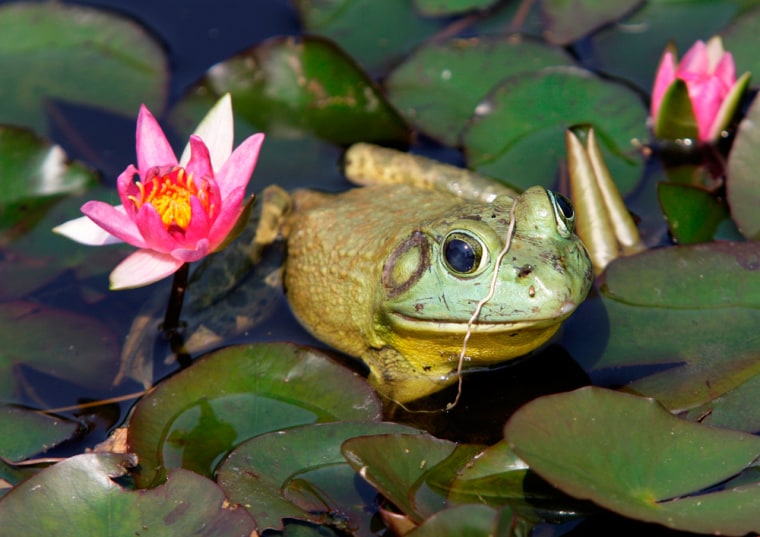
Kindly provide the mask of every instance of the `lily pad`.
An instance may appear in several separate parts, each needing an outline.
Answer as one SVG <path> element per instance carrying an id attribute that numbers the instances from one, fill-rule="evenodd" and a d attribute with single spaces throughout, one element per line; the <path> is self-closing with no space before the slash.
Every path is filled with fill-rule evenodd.
<path id="1" fill-rule="evenodd" d="M 228 92 L 232 95 L 236 113 L 258 129 L 283 137 L 297 137 L 310 133 L 334 143 L 345 144 L 361 141 L 391 144 L 404 144 L 409 142 L 409 131 L 400 116 L 387 102 L 377 87 L 352 59 L 331 42 L 320 38 L 305 36 L 299 40 L 295 38 L 275 38 L 212 67 L 207 74 L 206 83 L 217 96 Z"/>
<path id="2" fill-rule="evenodd" d="M 669 226 L 671 234 L 678 244 L 691 244 L 711 241 L 715 235 L 721 223 L 729 217 L 727 206 L 704 189 L 688 185 L 669 183 L 659 183 L 657 187 L 658 197 Z"/>
<path id="3" fill-rule="evenodd" d="M 181 469 L 173 471 L 164 485 L 155 489 L 137 491 L 124 489 L 113 480 L 126 474 L 127 468 L 135 465 L 134 457 L 125 455 L 103 454 L 85 454 L 69 458 L 39 473 L 16 487 L 0 501 L 0 524 L 6 537 L 53 534 L 61 537 L 80 536 L 84 534 L 123 537 L 146 534 L 215 537 L 249 537 L 256 527 L 246 511 L 230 505 L 217 485 L 205 478 Z"/>
<path id="4" fill-rule="evenodd" d="M 736 475 L 755 461 L 760 453 L 760 438 L 742 432 L 712 428 L 674 417 L 655 401 L 595 387 L 587 387 L 572 392 L 543 397 L 528 403 L 512 416 L 505 428 L 505 437 L 516 453 L 528 463 L 532 469 L 555 486 L 576 497 L 589 499 L 604 507 L 629 517 L 662 524 L 677 530 L 728 535 L 743 535 L 760 529 L 757 513 L 760 506 L 760 482 L 756 481 L 725 489 L 706 490 Z"/>
<path id="5" fill-rule="evenodd" d="M 307 32 L 327 37 L 337 43 L 370 72 L 382 70 L 388 65 L 395 63 L 406 54 L 416 45 L 424 41 L 441 28 L 440 22 L 420 17 L 415 11 L 413 2 L 406 0 L 384 0 L 380 2 L 373 0 L 295 0 L 294 3 L 298 11 L 303 28 Z"/>
<path id="6" fill-rule="evenodd" d="M 760 6 L 753 2 L 753 7 L 735 18 L 721 33 L 725 49 L 731 52 L 735 62 L 738 75 L 746 71 L 754 73 L 756 77 L 760 76 L 760 59 L 757 54 L 753 53 L 753 47 L 760 29 Z"/>
<path id="7" fill-rule="evenodd" d="M 620 0 L 612 2 L 604 0 L 542 0 L 540 3 L 545 21 L 545 37 L 549 42 L 564 45 L 569 44 L 622 17 L 644 3 L 643 0 Z"/>
<path id="8" fill-rule="evenodd" d="M 168 79 L 167 63 L 162 47 L 140 26 L 128 19 L 97 9 L 53 2 L 14 2 L 0 7 L 0 87 L 0 123 L 23 125 L 42 132 L 46 125 L 45 102 L 54 99 L 96 107 L 131 117 L 143 102 L 156 112 L 164 107 Z"/>
<path id="9" fill-rule="evenodd" d="M 726 187 L 727 200 L 734 220 L 743 236 L 753 240 L 760 239 L 760 215 L 757 210 L 760 199 L 760 185 L 757 178 L 757 171 L 760 167 L 760 154 L 757 149 L 760 145 L 760 99 L 755 98 L 744 119 L 740 122 L 732 149 L 728 159 Z"/>
<path id="10" fill-rule="evenodd" d="M 0 303 L 0 394 L 0 398 L 6 401 L 19 401 L 18 367 L 22 366 L 34 369 L 48 375 L 66 380 L 84 387 L 100 389 L 115 376 L 118 365 L 118 343 L 116 337 L 104 323 L 95 318 L 26 301 Z"/>
<path id="11" fill-rule="evenodd" d="M 455 443 L 426 435 L 397 433 L 382 435 L 357 437 L 346 441 L 342 449 L 344 455 L 353 468 L 406 515 L 419 524 L 430 516 L 446 507 L 445 496 L 431 489 L 426 479 L 435 468 L 449 457 L 457 457 L 456 450 L 463 449 L 474 455 L 472 446 L 457 447 Z"/>
<path id="12" fill-rule="evenodd" d="M 388 422 L 336 422 L 311 425 L 257 436 L 235 448 L 219 468 L 217 475 L 217 481 L 231 500 L 244 506 L 256 521 L 259 530 L 283 529 L 283 519 L 299 519 L 321 524 L 332 524 L 364 534 L 370 534 L 369 521 L 375 507 L 367 503 L 368 491 L 357 486 L 355 472 L 349 468 L 341 452 L 341 444 L 347 439 L 364 435 L 398 432 L 413 433 L 413 428 Z"/>
<path id="13" fill-rule="evenodd" d="M 444 510 L 432 516 L 416 529 L 407 534 L 408 537 L 525 537 L 531 535 L 532 525 L 524 520 L 517 518 L 509 508 L 497 509 L 482 505 L 463 505 Z"/>
<path id="14" fill-rule="evenodd" d="M 646 137 L 646 112 L 638 96 L 631 90 L 621 85 L 600 79 L 583 70 L 559 67 L 511 77 L 498 86 L 478 107 L 478 114 L 464 134 L 464 144 L 469 166 L 479 172 L 505 181 L 523 189 L 536 184 L 551 186 L 565 157 L 565 129 L 576 124 L 592 124 L 596 133 L 610 172 L 622 194 L 630 192 L 639 180 L 643 169 L 643 159 L 631 142 Z"/>
<path id="15" fill-rule="evenodd" d="M 134 477 L 139 487 L 155 486 L 164 480 L 167 469 L 174 467 L 190 468 L 210 476 L 217 464 L 233 447 L 256 435 L 300 425 L 339 420 L 374 420 L 380 417 L 379 403 L 373 391 L 359 376 L 316 351 L 285 344 L 260 344 L 230 347 L 207 356 L 160 384 L 136 405 L 129 423 L 128 444 L 140 458 L 142 470 Z"/>
<path id="16" fill-rule="evenodd" d="M 502 37 L 487 37 L 449 40 L 443 43 L 432 43 L 421 46 L 391 73 L 386 83 L 390 100 L 406 118 L 424 133 L 448 145 L 459 145 L 461 133 L 476 110 L 477 106 L 498 82 L 509 76 L 538 70 L 548 66 L 573 65 L 572 58 L 561 49 L 549 46 L 539 41 L 517 35 Z"/>
<path id="17" fill-rule="evenodd" d="M 419 12 L 426 16 L 448 16 L 475 10 L 482 10 L 491 7 L 496 4 L 499 0 L 415 0 L 414 4 Z"/>
<path id="18" fill-rule="evenodd" d="M 18 462 L 38 453 L 44 452 L 51 447 L 71 437 L 78 430 L 78 424 L 58 417 L 50 416 L 40 412 L 2 404 L 0 408 L 0 457 L 7 461 Z"/>

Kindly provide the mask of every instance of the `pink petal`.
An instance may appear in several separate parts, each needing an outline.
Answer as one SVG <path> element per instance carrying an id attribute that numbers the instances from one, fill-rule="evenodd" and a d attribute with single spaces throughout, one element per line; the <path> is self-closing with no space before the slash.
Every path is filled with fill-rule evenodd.
<path id="1" fill-rule="evenodd" d="M 700 84 L 689 85 L 689 94 L 697 121 L 700 140 L 709 141 L 712 127 L 724 98 L 724 94 L 721 82 L 715 78 L 711 78 Z"/>
<path id="2" fill-rule="evenodd" d="M 91 246 L 100 246 L 110 244 L 121 243 L 122 241 L 109 233 L 99 226 L 87 216 L 83 216 L 78 218 L 67 221 L 60 225 L 53 228 L 53 232 L 64 236 L 79 243 Z"/>
<path id="3" fill-rule="evenodd" d="M 234 140 L 234 122 L 230 94 L 225 94 L 211 109 L 196 128 L 194 134 L 201 138 L 208 148 L 214 171 L 220 169 L 231 154 Z M 190 143 L 185 148 L 180 161 L 180 165 L 184 166 L 190 161 Z"/>
<path id="4" fill-rule="evenodd" d="M 196 245 L 194 249 L 180 248 L 171 252 L 172 256 L 184 263 L 198 261 L 210 253 L 210 247 L 208 239 L 201 239 Z"/>
<path id="5" fill-rule="evenodd" d="M 134 176 L 139 174 L 138 170 L 131 164 L 117 177 L 117 190 L 123 206 L 124 206 L 127 214 L 130 218 L 134 218 L 136 214 L 135 204 L 129 197 L 139 195 L 139 191 L 134 182 Z"/>
<path id="6" fill-rule="evenodd" d="M 191 157 L 185 169 L 194 176 L 194 180 L 199 183 L 204 178 L 214 178 L 214 172 L 211 163 L 208 149 L 204 143 L 199 137 L 192 135 L 189 142 L 191 149 Z"/>
<path id="7" fill-rule="evenodd" d="M 110 289 L 117 290 L 139 287 L 151 284 L 163 279 L 177 271 L 184 263 L 180 260 L 175 258 L 170 255 L 142 249 L 135 252 L 122 261 L 112 272 L 110 276 Z"/>
<path id="8" fill-rule="evenodd" d="M 237 147 L 229 158 L 224 164 L 221 169 L 217 171 L 215 178 L 219 186 L 221 198 L 225 201 L 230 192 L 240 187 L 246 187 L 254 170 L 264 138 L 264 133 L 259 133 L 249 137 Z"/>
<path id="9" fill-rule="evenodd" d="M 138 116 L 136 136 L 136 147 L 138 166 L 141 174 L 145 174 L 150 168 L 158 166 L 176 166 L 178 162 L 172 148 L 158 122 L 145 105 L 142 105 Z"/>
<path id="10" fill-rule="evenodd" d="M 651 102 L 651 116 L 656 121 L 657 115 L 665 93 L 668 88 L 675 79 L 675 61 L 674 54 L 668 50 L 663 55 L 659 65 L 657 71 L 652 93 Z"/>
<path id="11" fill-rule="evenodd" d="M 727 94 L 736 82 L 735 67 L 734 59 L 731 53 L 727 51 L 718 63 L 713 74 L 717 78 L 721 81 Z"/>
<path id="12" fill-rule="evenodd" d="M 136 216 L 135 222 L 146 243 L 146 248 L 166 254 L 180 246 L 177 240 L 168 232 L 155 208 L 151 204 L 146 204 L 141 207 Z"/>
<path id="13" fill-rule="evenodd" d="M 221 213 L 213 223 L 209 232 L 209 238 L 212 250 L 222 243 L 229 234 L 240 216 L 243 206 L 242 202 L 245 195 L 245 185 L 237 189 L 230 194 L 227 199 L 223 201 Z"/>
<path id="14" fill-rule="evenodd" d="M 210 227 L 210 223 L 207 215 L 200 202 L 196 197 L 192 197 L 190 201 L 192 214 L 190 222 L 185 232 L 185 237 L 183 241 L 176 241 L 185 247 L 193 246 L 201 240 L 209 238 Z"/>
<path id="15" fill-rule="evenodd" d="M 689 73 L 708 74 L 710 70 L 710 63 L 705 43 L 699 39 L 686 53 L 678 65 L 676 76 L 681 77 L 684 72 Z"/>
<path id="16" fill-rule="evenodd" d="M 115 207 L 103 202 L 97 201 L 89 201 L 82 206 L 81 211 L 96 224 L 110 234 L 119 239 L 131 245 L 141 248 L 146 247 L 146 242 L 134 221 L 125 214 L 123 206 Z"/>

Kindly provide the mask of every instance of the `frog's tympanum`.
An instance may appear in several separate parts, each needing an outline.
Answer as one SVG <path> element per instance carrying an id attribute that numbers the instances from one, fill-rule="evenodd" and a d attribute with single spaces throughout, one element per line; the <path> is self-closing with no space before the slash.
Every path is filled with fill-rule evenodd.
<path id="1" fill-rule="evenodd" d="M 466 345 L 465 369 L 502 362 L 524 355 L 547 341 L 585 298 L 593 278 L 588 253 L 573 231 L 574 209 L 564 197 L 540 187 L 532 187 L 516 198 L 501 194 L 489 202 L 464 199 L 448 192 L 401 184 L 367 186 L 334 196 L 305 191 L 295 193 L 295 208 L 289 228 L 285 289 L 296 318 L 315 336 L 335 348 L 363 360 L 370 368 L 370 381 L 384 396 L 401 403 L 424 397 L 457 381 L 457 366 L 469 324 L 472 330 Z M 493 296 L 485 303 L 474 322 L 469 322 L 479 302 L 488 295 L 493 281 Z M 510 234 L 507 253 L 499 257 Z"/>

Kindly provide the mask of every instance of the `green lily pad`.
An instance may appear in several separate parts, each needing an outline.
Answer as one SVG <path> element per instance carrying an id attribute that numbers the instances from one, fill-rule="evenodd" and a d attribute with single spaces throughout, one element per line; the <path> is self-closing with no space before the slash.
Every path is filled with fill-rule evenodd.
<path id="1" fill-rule="evenodd" d="M 623 20 L 600 31 L 591 38 L 594 64 L 602 71 L 632 83 L 647 92 L 651 91 L 658 63 L 666 46 L 672 41 L 679 51 L 685 52 L 698 39 L 705 39 L 718 33 L 738 12 L 737 2 L 733 0 L 650 0 Z"/>
<path id="2" fill-rule="evenodd" d="M 738 75 L 746 71 L 754 73 L 756 77 L 760 75 L 760 59 L 753 49 L 760 27 L 760 6 L 753 2 L 753 7 L 737 16 L 721 33 L 725 49 L 731 52 L 735 62 Z"/>
<path id="3" fill-rule="evenodd" d="M 0 457 L 5 460 L 17 462 L 44 451 L 69 438 L 78 430 L 78 424 L 58 417 L 50 416 L 40 412 L 2 404 L 0 408 Z"/>
<path id="4" fill-rule="evenodd" d="M 433 490 L 426 481 L 438 464 L 444 463 L 450 456 L 458 458 L 456 450 L 465 449 L 468 455 L 474 455 L 472 446 L 459 447 L 454 443 L 427 435 L 395 433 L 382 435 L 357 437 L 346 441 L 342 449 L 344 455 L 353 468 L 406 515 L 416 522 L 420 523 L 446 506 L 445 496 Z"/>
<path id="5" fill-rule="evenodd" d="M 63 537 L 87 535 L 107 535 L 115 537 L 142 535 L 174 535 L 206 537 L 249 537 L 256 527 L 245 510 L 229 505 L 219 487 L 210 480 L 181 469 L 173 471 L 164 485 L 151 490 L 127 490 L 112 480 L 122 476 L 136 463 L 133 457 L 113 454 L 85 454 L 69 458 L 39 473 L 16 487 L 0 500 L 0 525 L 3 529 L 3 535 L 9 537 L 52 534 Z"/>
<path id="6" fill-rule="evenodd" d="M 532 525 L 525 521 L 516 517 L 510 509 L 506 508 L 498 510 L 484 505 L 463 505 L 444 510 L 433 515 L 418 527 L 406 535 L 410 537 L 525 537 L 531 535 Z"/>
<path id="7" fill-rule="evenodd" d="M 638 96 L 631 90 L 621 85 L 603 80 L 579 69 L 561 67 L 510 77 L 498 86 L 478 107 L 479 113 L 464 134 L 464 144 L 469 166 L 479 172 L 505 181 L 523 189 L 536 184 L 551 186 L 565 157 L 565 129 L 576 124 L 592 124 L 597 134 L 607 166 L 619 189 L 624 194 L 632 190 L 639 180 L 643 169 L 643 159 L 631 142 L 646 137 L 646 112 Z"/>
<path id="8" fill-rule="evenodd" d="M 475 10 L 481 10 L 489 8 L 496 4 L 499 0 L 414 0 L 414 4 L 418 11 L 426 16 L 448 16 Z"/>
<path id="9" fill-rule="evenodd" d="M 513 35 L 504 37 L 488 37 L 450 40 L 443 43 L 430 43 L 419 48 L 391 73 L 386 83 L 390 100 L 405 117 L 421 131 L 445 144 L 454 146 L 459 144 L 461 133 L 474 113 L 478 104 L 498 82 L 509 76 L 538 70 L 548 66 L 573 65 L 572 59 L 563 50 L 529 38 Z"/>
<path id="10" fill-rule="evenodd" d="M 397 432 L 414 433 L 413 428 L 388 422 L 336 422 L 311 425 L 257 436 L 235 448 L 219 468 L 215 478 L 231 500 L 244 506 L 256 521 L 259 530 L 283 529 L 283 519 L 300 519 L 319 524 L 330 524 L 353 529 L 363 528 L 363 533 L 369 534 L 369 521 L 375 507 L 366 503 L 366 492 L 356 487 L 354 470 L 348 467 L 340 449 L 343 441 L 357 436 Z"/>
<path id="11" fill-rule="evenodd" d="M 736 223 L 742 235 L 752 240 L 760 239 L 760 216 L 757 209 L 760 198 L 760 189 L 757 178 L 757 171 L 760 167 L 760 154 L 757 149 L 760 145 L 760 99 L 755 98 L 746 115 L 739 125 L 727 165 L 726 194 L 732 217 Z"/>
<path id="12" fill-rule="evenodd" d="M 294 4 L 298 11 L 303 29 L 310 33 L 325 36 L 337 43 L 370 72 L 382 70 L 387 66 L 396 62 L 410 51 L 416 45 L 424 41 L 441 28 L 440 22 L 420 17 L 415 11 L 413 2 L 406 0 L 384 0 L 380 2 L 373 0 L 295 0 Z"/>
<path id="13" fill-rule="evenodd" d="M 86 7 L 57 3 L 15 2 L 0 7 L 0 70 L 3 74 L 0 83 L 0 123 L 24 125 L 41 132 L 46 128 L 45 102 L 54 99 L 96 107 L 131 117 L 143 102 L 156 113 L 164 107 L 168 79 L 167 61 L 162 48 L 143 28 L 130 20 L 108 12 Z"/>
<path id="14" fill-rule="evenodd" d="M 543 397 L 529 403 L 516 412 L 506 425 L 505 436 L 511 447 L 536 472 L 555 486 L 576 497 L 589 499 L 604 507 L 629 517 L 662 524 L 677 530 L 728 535 L 742 535 L 759 530 L 760 487 L 756 481 L 732 488 L 704 491 L 738 474 L 760 456 L 760 438 L 741 432 L 708 427 L 674 417 L 655 401 L 595 387 L 587 387 L 572 392 Z"/>
<path id="15" fill-rule="evenodd" d="M 347 55 L 331 42 L 312 36 L 305 36 L 299 40 L 292 38 L 275 38 L 212 67 L 208 72 L 205 83 L 217 96 L 229 92 L 232 96 L 236 114 L 257 128 L 280 137 L 296 137 L 311 133 L 325 140 L 340 144 L 349 144 L 360 141 L 390 144 L 404 144 L 409 142 L 409 131 L 400 116 L 387 102 L 374 83 Z"/>
<path id="16" fill-rule="evenodd" d="M 17 368 L 22 366 L 34 369 L 51 376 L 63 379 L 84 387 L 100 389 L 116 375 L 118 348 L 117 338 L 106 325 L 96 318 L 63 310 L 47 307 L 33 302 L 15 301 L 0 304 L 0 385 L 0 398 L 7 402 L 19 401 L 20 389 L 17 377 Z"/>
<path id="17" fill-rule="evenodd" d="M 703 189 L 689 185 L 670 183 L 658 183 L 657 188 L 658 197 L 669 227 L 672 237 L 680 244 L 691 244 L 711 241 L 715 235 L 721 223 L 729 217 L 727 206 Z"/>
<path id="18" fill-rule="evenodd" d="M 359 376 L 316 351 L 285 344 L 260 344 L 230 347 L 207 356 L 160 384 L 135 406 L 129 424 L 128 444 L 140 458 L 142 470 L 134 477 L 139 487 L 153 486 L 163 481 L 167 469 L 175 467 L 189 468 L 210 476 L 217 464 L 233 447 L 254 436 L 264 433 L 312 423 L 342 420 L 374 420 L 380 417 L 379 403 L 373 391 Z"/>
<path id="19" fill-rule="evenodd" d="M 612 2 L 603 0 L 542 0 L 540 4 L 545 21 L 545 37 L 550 42 L 562 45 L 567 45 L 591 33 L 596 30 L 617 20 L 644 3 L 643 0 L 621 0 Z"/>
<path id="20" fill-rule="evenodd" d="M 630 383 L 632 373 L 639 379 L 625 388 L 640 394 L 654 397 L 672 411 L 687 410 L 711 401 L 739 386 L 760 373 L 757 356 L 760 351 L 760 339 L 754 336 L 760 313 L 758 306 L 760 279 L 760 246 L 756 243 L 720 242 L 660 249 L 616 260 L 607 269 L 606 278 L 601 287 L 602 297 L 590 300 L 584 307 L 598 310 L 594 318 L 586 318 L 583 325 L 568 325 L 565 342 L 570 351 L 593 378 L 603 374 L 613 383 Z M 613 371 L 621 373 L 610 378 Z"/>

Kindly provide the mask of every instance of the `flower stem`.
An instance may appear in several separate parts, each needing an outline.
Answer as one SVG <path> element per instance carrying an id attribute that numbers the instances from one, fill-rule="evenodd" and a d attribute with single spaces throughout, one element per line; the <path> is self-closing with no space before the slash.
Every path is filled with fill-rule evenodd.
<path id="1" fill-rule="evenodd" d="M 178 331 L 180 324 L 180 315 L 183 303 L 185 292 L 188 284 L 189 268 L 189 263 L 184 263 L 174 274 L 173 282 L 162 327 L 164 333 L 170 340 L 172 335 Z"/>

